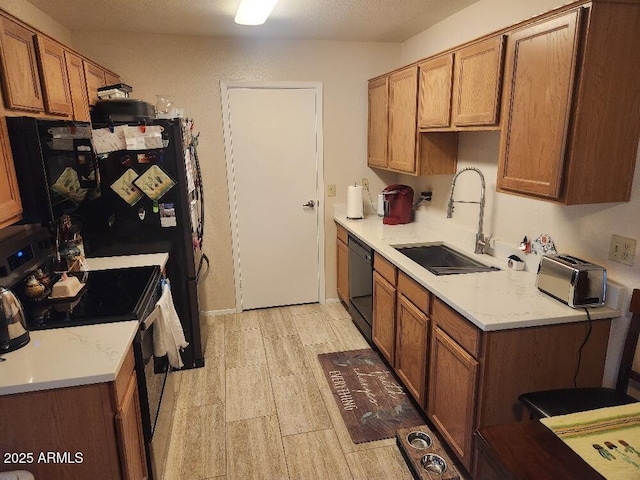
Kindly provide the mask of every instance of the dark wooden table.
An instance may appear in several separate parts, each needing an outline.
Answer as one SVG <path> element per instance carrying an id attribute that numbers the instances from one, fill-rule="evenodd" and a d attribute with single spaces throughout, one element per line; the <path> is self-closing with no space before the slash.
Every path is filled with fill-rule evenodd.
<path id="1" fill-rule="evenodd" d="M 537 420 L 531 420 L 481 428 L 476 433 L 476 480 L 493 479 L 516 479 L 555 480 L 572 479 L 581 480 L 604 479 L 604 477 L 591 467 L 558 437 Z"/>

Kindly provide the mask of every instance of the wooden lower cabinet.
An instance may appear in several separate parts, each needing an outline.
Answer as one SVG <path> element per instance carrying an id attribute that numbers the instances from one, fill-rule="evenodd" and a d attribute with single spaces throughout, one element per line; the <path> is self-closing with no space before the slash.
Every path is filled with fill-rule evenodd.
<path id="1" fill-rule="evenodd" d="M 395 368 L 398 375 L 406 387 L 420 406 L 425 407 L 425 391 L 429 319 L 423 312 L 402 294 L 398 294 L 396 326 L 397 324 Z"/>
<path id="2" fill-rule="evenodd" d="M 3 431 L 0 437 L 0 452 L 32 453 L 34 461 L 19 465 L 20 469 L 30 471 L 36 479 L 95 480 L 143 480 L 148 478 L 136 377 L 132 349 L 125 359 L 115 382 L 104 383 L 0 396 L 0 423 Z"/>
<path id="3" fill-rule="evenodd" d="M 523 410 L 517 398 L 523 392 L 572 387 L 577 367 L 577 354 L 588 330 L 585 322 L 491 331 L 482 331 L 439 299 L 432 301 L 431 325 L 431 339 L 429 363 L 427 407 L 428 416 L 466 468 L 474 477 L 474 431 L 481 427 L 519 421 Z M 578 386 L 585 387 L 601 386 L 608 343 L 611 319 L 592 321 L 590 337 L 584 346 L 577 381 Z"/>
<path id="4" fill-rule="evenodd" d="M 403 273 L 397 273 L 395 267 L 376 254 L 374 258 L 373 301 L 373 342 L 394 370 L 416 402 L 424 408 L 426 398 L 425 394 L 429 320 L 427 315 L 430 299 L 429 293 Z"/>
<path id="5" fill-rule="evenodd" d="M 379 272 L 375 271 L 373 278 L 373 317 L 372 338 L 374 343 L 391 366 L 395 365 L 396 322 L 396 288 L 382 276 Z"/>
<path id="6" fill-rule="evenodd" d="M 348 305 L 349 303 L 349 288 L 348 265 L 348 236 L 346 231 L 341 225 L 336 225 L 337 229 L 337 249 L 336 253 L 337 261 L 337 292 L 341 301 Z"/>
<path id="7" fill-rule="evenodd" d="M 131 373 L 124 398 L 116 415 L 116 427 L 122 467 L 123 479 L 128 480 L 138 480 L 147 477 L 147 468 L 145 458 L 145 452 L 142 427 L 141 422 L 141 414 L 137 381 L 135 372 Z"/>
<path id="8" fill-rule="evenodd" d="M 429 382 L 429 391 L 427 411 L 429 417 L 441 434 L 446 438 L 447 442 L 467 468 L 471 466 L 472 438 L 475 424 L 474 420 L 479 362 L 475 359 L 439 328 L 435 327 L 432 335 Z"/>
<path id="9" fill-rule="evenodd" d="M 601 386 L 612 319 L 592 320 L 589 330 L 586 321 L 489 331 L 482 330 L 439 298 L 431 293 L 376 252 L 374 256 L 373 297 L 373 341 L 411 395 L 426 413 L 437 430 L 473 478 L 481 478 L 475 470 L 482 462 L 474 462 L 475 450 L 474 432 L 482 427 L 520 421 L 522 410 L 518 397 L 523 392 L 572 387 L 577 370 L 577 385 L 581 387 Z M 583 352 L 578 370 L 577 357 L 581 347 Z M 582 348 L 588 330 L 590 335 Z"/>

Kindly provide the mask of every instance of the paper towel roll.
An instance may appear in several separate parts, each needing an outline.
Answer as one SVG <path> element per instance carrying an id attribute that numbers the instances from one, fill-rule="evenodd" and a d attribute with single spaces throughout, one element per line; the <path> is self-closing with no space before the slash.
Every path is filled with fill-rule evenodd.
<path id="1" fill-rule="evenodd" d="M 362 186 L 358 185 L 349 185 L 347 193 L 347 218 L 352 219 L 361 219 L 364 217 L 363 212 L 363 207 Z"/>

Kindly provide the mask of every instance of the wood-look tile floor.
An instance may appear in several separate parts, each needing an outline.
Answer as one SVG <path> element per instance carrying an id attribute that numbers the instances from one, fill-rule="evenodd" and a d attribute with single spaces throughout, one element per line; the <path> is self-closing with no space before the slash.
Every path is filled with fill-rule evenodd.
<path id="1" fill-rule="evenodd" d="M 365 348 L 369 347 L 354 325 L 341 303 L 276 308 L 209 317 L 204 368 L 176 372 L 177 397 L 173 428 L 164 480 L 281 480 L 342 480 L 412 480 L 411 475 L 393 439 L 360 444 L 352 442 L 317 359 L 319 353 Z"/>

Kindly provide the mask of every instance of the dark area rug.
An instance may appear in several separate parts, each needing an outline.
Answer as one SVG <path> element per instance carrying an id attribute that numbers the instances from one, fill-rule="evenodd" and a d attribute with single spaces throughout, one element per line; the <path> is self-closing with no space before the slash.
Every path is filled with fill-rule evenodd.
<path id="1" fill-rule="evenodd" d="M 413 405 L 405 390 L 397 381 L 378 354 L 371 349 L 319 354 L 318 358 L 349 433 L 354 443 L 362 443 L 395 437 L 396 430 L 422 424 L 424 421 Z"/>

